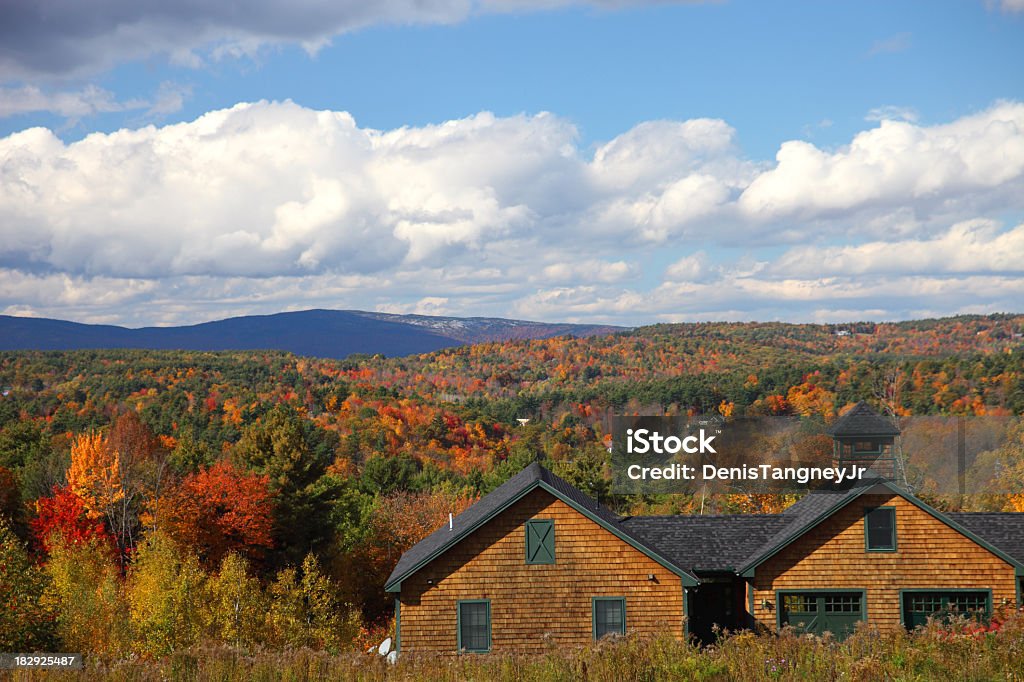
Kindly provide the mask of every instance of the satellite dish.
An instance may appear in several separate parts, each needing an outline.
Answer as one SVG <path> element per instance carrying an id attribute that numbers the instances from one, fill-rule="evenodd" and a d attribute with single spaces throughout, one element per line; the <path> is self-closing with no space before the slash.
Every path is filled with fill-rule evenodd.
<path id="1" fill-rule="evenodd" d="M 383 656 L 387 656 L 391 652 L 392 642 L 392 637 L 387 637 L 380 645 L 378 649 L 379 654 Z"/>
<path id="2" fill-rule="evenodd" d="M 397 661 L 398 651 L 393 651 L 386 656 L 386 660 L 389 664 L 394 665 Z"/>
<path id="3" fill-rule="evenodd" d="M 369 648 L 367 649 L 367 653 L 373 653 L 376 648 L 375 646 L 371 644 Z"/>

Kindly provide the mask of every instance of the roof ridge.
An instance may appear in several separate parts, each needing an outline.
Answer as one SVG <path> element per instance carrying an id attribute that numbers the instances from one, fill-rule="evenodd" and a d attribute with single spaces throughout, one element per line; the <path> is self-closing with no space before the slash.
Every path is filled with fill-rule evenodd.
<path id="1" fill-rule="evenodd" d="M 635 515 L 622 518 L 623 520 L 636 519 L 686 518 L 754 518 L 781 517 L 783 513 L 766 513 L 750 514 L 740 512 L 736 513 L 710 514 L 675 514 L 653 515 Z"/>

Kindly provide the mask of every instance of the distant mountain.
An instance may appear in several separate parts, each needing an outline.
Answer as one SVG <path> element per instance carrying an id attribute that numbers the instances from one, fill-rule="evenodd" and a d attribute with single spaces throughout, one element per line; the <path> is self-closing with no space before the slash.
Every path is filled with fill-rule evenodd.
<path id="1" fill-rule="evenodd" d="M 233 318 L 189 326 L 130 328 L 116 326 L 84 324 L 53 319 L 0 316 L 0 350 L 58 350 L 118 348 L 202 350 L 282 350 L 305 356 L 343 358 L 355 353 L 399 356 L 430 352 L 449 347 L 481 342 L 520 339 L 541 339 L 570 334 L 581 337 L 607 334 L 626 330 L 621 327 L 595 325 L 553 324 L 497 318 L 467 318 L 402 315 L 357 311 L 309 310 L 305 311 Z"/>

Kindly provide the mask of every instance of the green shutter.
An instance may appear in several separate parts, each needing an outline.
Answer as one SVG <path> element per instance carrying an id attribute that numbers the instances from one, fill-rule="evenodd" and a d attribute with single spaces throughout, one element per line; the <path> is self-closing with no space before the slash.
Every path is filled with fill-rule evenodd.
<path id="1" fill-rule="evenodd" d="M 536 519 L 525 522 L 525 559 L 527 564 L 555 564 L 555 534 L 554 521 L 550 519 Z"/>

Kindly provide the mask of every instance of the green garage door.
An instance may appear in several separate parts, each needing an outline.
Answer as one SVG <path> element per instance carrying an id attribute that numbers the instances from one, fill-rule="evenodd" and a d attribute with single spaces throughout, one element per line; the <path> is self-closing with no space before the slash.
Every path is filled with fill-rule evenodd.
<path id="1" fill-rule="evenodd" d="M 828 591 L 830 592 L 779 592 L 779 617 L 781 625 L 789 625 L 799 630 L 820 635 L 827 631 L 838 637 L 842 637 L 852 632 L 857 622 L 865 619 L 865 600 L 863 592 Z"/>
<path id="2" fill-rule="evenodd" d="M 912 591 L 903 593 L 902 602 L 904 624 L 910 630 L 926 623 L 930 616 L 945 620 L 958 615 L 965 615 L 980 619 L 987 619 L 991 613 L 990 596 L 988 591 Z"/>

